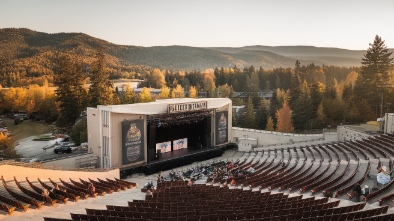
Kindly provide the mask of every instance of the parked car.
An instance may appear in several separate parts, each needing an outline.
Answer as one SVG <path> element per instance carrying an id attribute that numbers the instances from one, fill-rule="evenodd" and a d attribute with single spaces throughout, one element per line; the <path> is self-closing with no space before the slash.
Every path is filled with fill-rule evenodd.
<path id="1" fill-rule="evenodd" d="M 57 145 L 54 149 L 54 153 L 56 154 L 61 153 L 71 153 L 72 151 L 71 147 L 67 146 L 58 145 L 58 147 Z"/>
<path id="2" fill-rule="evenodd" d="M 55 145 L 54 151 L 56 154 L 59 153 L 70 153 L 76 149 L 77 148 L 75 144 L 76 143 L 70 142 L 60 142 L 56 147 Z"/>
<path id="3" fill-rule="evenodd" d="M 15 119 L 21 119 L 25 120 L 29 119 L 28 115 L 26 114 L 14 114 L 13 117 Z"/>

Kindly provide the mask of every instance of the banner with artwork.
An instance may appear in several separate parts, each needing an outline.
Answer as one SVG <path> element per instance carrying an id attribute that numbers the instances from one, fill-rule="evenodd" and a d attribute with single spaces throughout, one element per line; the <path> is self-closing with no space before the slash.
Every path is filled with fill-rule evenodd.
<path id="1" fill-rule="evenodd" d="M 136 162 L 144 160 L 144 120 L 136 120 L 132 121 L 128 120 L 122 121 L 122 161 L 123 165 L 125 165 Z"/>
<path id="2" fill-rule="evenodd" d="M 216 112 L 215 120 L 216 122 L 216 145 L 217 145 L 229 142 L 228 141 L 228 112 L 226 111 L 222 111 L 224 112 Z"/>
<path id="3" fill-rule="evenodd" d="M 173 150 L 177 150 L 185 148 L 187 148 L 187 138 L 183 138 L 183 139 L 174 140 L 173 143 Z"/>
<path id="4" fill-rule="evenodd" d="M 156 143 L 156 153 L 160 148 L 161 152 L 161 153 L 170 152 L 171 150 L 171 141 L 166 141 L 168 142 Z"/>

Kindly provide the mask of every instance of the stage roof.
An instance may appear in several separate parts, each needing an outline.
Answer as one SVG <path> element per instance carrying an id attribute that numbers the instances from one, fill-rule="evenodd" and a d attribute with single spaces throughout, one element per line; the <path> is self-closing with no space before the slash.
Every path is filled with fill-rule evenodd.
<path id="1" fill-rule="evenodd" d="M 228 98 L 177 98 L 175 99 L 161 99 L 154 102 L 142 103 L 129 104 L 123 105 L 110 105 L 106 106 L 100 105 L 95 109 L 106 111 L 109 111 L 115 113 L 137 114 L 148 115 L 161 114 L 168 113 L 168 105 L 171 104 L 192 103 L 194 102 L 207 101 L 207 109 L 213 109 L 222 107 L 233 102 Z"/>

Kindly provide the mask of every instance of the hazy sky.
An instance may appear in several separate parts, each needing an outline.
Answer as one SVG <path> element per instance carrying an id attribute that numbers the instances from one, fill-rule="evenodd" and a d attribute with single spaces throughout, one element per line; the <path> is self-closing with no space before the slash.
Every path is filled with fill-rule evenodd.
<path id="1" fill-rule="evenodd" d="M 190 46 L 222 46 L 235 47 L 251 45 L 267 45 L 271 46 L 288 45 L 310 45 L 322 47 L 334 47 L 365 50 L 373 40 L 376 34 L 380 35 L 389 48 L 394 48 L 394 0 L 244 0 L 240 1 L 228 0 L 116 0 L 110 1 L 88 0 L 0 0 L 0 28 L 17 27 L 22 27 L 48 33 L 67 32 L 82 32 L 117 44 L 145 46 L 183 45 Z"/>

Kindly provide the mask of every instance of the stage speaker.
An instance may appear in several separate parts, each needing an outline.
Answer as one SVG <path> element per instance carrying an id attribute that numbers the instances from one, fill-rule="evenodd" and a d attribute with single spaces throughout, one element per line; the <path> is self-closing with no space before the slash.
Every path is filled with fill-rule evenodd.
<path id="1" fill-rule="evenodd" d="M 149 124 L 148 133 L 148 152 L 148 161 L 151 161 L 156 159 L 156 149 L 155 151 L 156 145 L 156 125 L 155 123 L 151 123 Z"/>
<path id="2" fill-rule="evenodd" d="M 149 162 L 155 160 L 156 158 L 156 153 L 155 149 L 151 148 L 148 148 L 148 160 Z"/>
<path id="3" fill-rule="evenodd" d="M 205 134 L 210 135 L 211 133 L 211 117 L 207 117 L 209 118 L 206 118 L 205 124 L 207 125 L 205 125 L 206 131 L 205 129 Z"/>
<path id="4" fill-rule="evenodd" d="M 149 148 L 151 149 L 155 149 L 156 145 L 156 123 L 150 123 L 149 132 L 149 139 L 148 144 L 149 142 Z"/>

